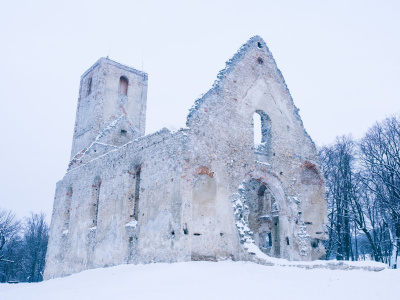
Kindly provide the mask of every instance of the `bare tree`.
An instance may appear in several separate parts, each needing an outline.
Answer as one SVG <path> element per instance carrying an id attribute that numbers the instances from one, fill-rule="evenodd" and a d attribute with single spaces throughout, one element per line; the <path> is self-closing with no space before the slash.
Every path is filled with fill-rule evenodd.
<path id="1" fill-rule="evenodd" d="M 383 247 L 385 232 L 382 228 L 382 219 L 377 208 L 376 196 L 363 184 L 361 172 L 358 172 L 356 176 L 358 180 L 357 186 L 356 195 L 351 203 L 351 217 L 354 223 L 354 240 L 356 248 L 356 258 L 361 254 L 365 257 L 365 252 L 358 253 L 358 240 L 364 240 L 364 248 L 368 247 L 369 251 L 368 252 L 372 259 L 378 261 L 385 262 L 385 256 L 383 253 Z M 366 242 L 368 242 L 369 246 L 366 246 Z"/>
<path id="2" fill-rule="evenodd" d="M 10 211 L 0 209 L 0 282 L 4 282 L 8 280 L 11 271 L 15 262 L 14 256 L 9 254 L 15 250 L 16 246 L 14 242 L 17 238 L 21 228 L 20 221 L 16 220 L 15 214 Z"/>
<path id="3" fill-rule="evenodd" d="M 37 282 L 43 280 L 43 274 L 45 263 L 45 257 L 47 248 L 48 238 L 48 233 L 49 229 L 47 224 L 45 220 L 45 213 L 35 214 L 31 213 L 31 215 L 26 221 L 26 223 L 23 237 L 24 251 L 24 261 L 25 271 L 27 278 L 25 279 L 29 282 Z"/>
<path id="4" fill-rule="evenodd" d="M 392 268 L 397 268 L 397 258 L 399 254 L 400 242 L 400 116 L 385 119 L 383 122 L 377 123 L 370 129 L 360 143 L 361 157 L 361 161 L 366 171 L 363 180 L 368 189 L 374 194 L 378 212 L 382 221 L 382 229 L 387 231 L 391 246 L 391 259 L 389 263 Z"/>
<path id="5" fill-rule="evenodd" d="M 43 273 L 45 261 L 45 256 L 47 248 L 48 234 L 49 229 L 43 213 L 39 214 L 31 213 L 30 217 L 25 219 L 24 225 L 19 221 L 11 211 L 0 210 L 0 282 L 15 281 L 24 281 L 35 282 L 43 280 Z"/>
<path id="6" fill-rule="evenodd" d="M 324 172 L 326 179 L 326 188 L 328 203 L 328 217 L 329 221 L 328 230 L 330 238 L 326 244 L 327 252 L 327 258 L 334 256 L 339 260 L 345 260 L 354 259 L 352 248 L 351 229 L 351 219 L 350 212 L 352 203 L 356 194 L 355 191 L 356 189 L 354 179 L 355 144 L 351 137 L 344 137 L 337 138 L 334 145 L 327 147 L 323 147 L 320 151 L 320 155 Z"/>

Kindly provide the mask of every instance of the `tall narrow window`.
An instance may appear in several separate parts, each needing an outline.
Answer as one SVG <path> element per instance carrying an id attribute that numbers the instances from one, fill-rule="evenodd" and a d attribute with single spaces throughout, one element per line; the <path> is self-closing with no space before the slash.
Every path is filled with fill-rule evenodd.
<path id="1" fill-rule="evenodd" d="M 120 78 L 120 94 L 125 95 L 127 95 L 128 85 L 128 79 L 126 77 L 122 76 Z"/>
<path id="2" fill-rule="evenodd" d="M 91 92 L 92 86 L 92 78 L 91 76 L 88 80 L 87 85 L 87 94 L 88 96 Z"/>
<path id="3" fill-rule="evenodd" d="M 256 110 L 253 116 L 254 136 L 254 143 L 255 149 L 258 154 L 269 155 L 271 151 L 271 135 L 272 127 L 271 120 L 267 114 L 260 110 Z"/>
<path id="4" fill-rule="evenodd" d="M 257 210 L 260 215 L 263 215 L 265 207 L 264 202 L 265 193 L 266 187 L 265 185 L 261 185 L 258 191 L 258 208 Z"/>
<path id="5" fill-rule="evenodd" d="M 262 137 L 261 126 L 261 117 L 259 114 L 255 113 L 254 112 L 253 118 L 254 136 L 254 145 L 257 146 L 261 144 Z"/>
<path id="6" fill-rule="evenodd" d="M 97 226 L 99 207 L 99 200 L 100 192 L 101 180 L 99 176 L 96 176 L 96 177 L 92 186 L 91 206 L 91 219 L 92 221 L 90 225 L 94 226 L 93 227 Z"/>
<path id="7" fill-rule="evenodd" d="M 254 129 L 255 133 L 257 132 L 259 137 L 261 137 L 261 143 L 266 144 L 264 143 L 269 143 L 271 138 L 271 128 L 272 126 L 270 117 L 264 112 L 260 110 L 256 110 L 254 116 L 254 124 L 255 128 Z M 258 120 L 257 123 L 256 125 L 256 120 Z"/>
<path id="8" fill-rule="evenodd" d="M 72 196 L 73 192 L 72 187 L 68 187 L 66 193 L 65 203 L 64 218 L 63 230 L 63 234 L 67 234 L 69 230 L 70 224 L 70 218 L 71 204 Z"/>
<path id="9" fill-rule="evenodd" d="M 142 168 L 138 167 L 136 173 L 135 177 L 136 177 L 135 187 L 135 191 L 134 208 L 134 219 L 137 220 L 138 220 L 139 212 L 139 205 L 140 187 L 140 181 L 141 169 Z"/>

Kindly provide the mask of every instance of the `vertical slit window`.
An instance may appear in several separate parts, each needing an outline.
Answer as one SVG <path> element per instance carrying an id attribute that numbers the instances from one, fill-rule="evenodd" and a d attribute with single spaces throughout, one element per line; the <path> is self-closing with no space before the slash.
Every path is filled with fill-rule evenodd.
<path id="1" fill-rule="evenodd" d="M 267 114 L 260 110 L 256 110 L 253 116 L 254 145 L 257 151 L 266 154 L 270 155 L 271 145 L 271 137 L 272 125 L 271 120 Z"/>
<path id="2" fill-rule="evenodd" d="M 141 168 L 139 167 L 138 166 L 135 177 L 136 178 L 135 185 L 135 189 L 134 208 L 134 219 L 137 220 L 138 220 L 139 212 L 139 204 L 140 190 L 140 186 Z"/>
<path id="3" fill-rule="evenodd" d="M 91 92 L 92 88 L 92 78 L 91 76 L 88 80 L 87 87 L 87 94 L 88 96 Z"/>
<path id="4" fill-rule="evenodd" d="M 266 187 L 265 185 L 261 185 L 261 186 L 258 191 L 258 212 L 261 216 L 264 212 L 264 199 Z"/>
<path id="5" fill-rule="evenodd" d="M 96 177 L 94 182 L 92 186 L 92 190 L 91 213 L 91 217 L 92 221 L 91 225 L 93 225 L 93 227 L 97 226 L 98 217 L 99 207 L 99 197 L 100 193 L 101 181 L 100 177 Z"/>
<path id="6" fill-rule="evenodd" d="M 70 214 L 71 208 L 72 194 L 73 192 L 72 187 L 69 187 L 66 192 L 65 209 L 64 218 L 63 233 L 68 233 L 70 225 Z"/>

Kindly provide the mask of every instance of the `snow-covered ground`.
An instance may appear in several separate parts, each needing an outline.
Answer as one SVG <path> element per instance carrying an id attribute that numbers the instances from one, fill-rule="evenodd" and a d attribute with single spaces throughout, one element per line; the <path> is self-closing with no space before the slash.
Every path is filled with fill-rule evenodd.
<path id="1" fill-rule="evenodd" d="M 307 270 L 294 267 L 272 266 L 265 266 L 247 262 L 239 262 L 226 261 L 222 262 L 191 262 L 168 264 L 124 265 L 108 268 L 89 270 L 68 277 L 55 279 L 39 283 L 0 284 L 0 300 L 47 300 L 110 299 L 114 300 L 135 299 L 291 299 L 297 300 L 330 299 L 340 300 L 349 299 L 357 300 L 376 299 L 400 299 L 400 270 L 385 270 L 378 272 L 356 270 L 346 271 L 322 269 Z"/>

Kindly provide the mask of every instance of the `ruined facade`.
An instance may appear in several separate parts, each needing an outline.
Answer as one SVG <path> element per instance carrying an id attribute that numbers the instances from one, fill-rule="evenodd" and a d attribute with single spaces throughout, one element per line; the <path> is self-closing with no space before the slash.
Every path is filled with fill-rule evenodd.
<path id="1" fill-rule="evenodd" d="M 194 103 L 187 118 L 187 127 L 176 132 L 163 129 L 151 135 L 145 135 L 147 74 L 102 57 L 82 75 L 81 80 L 70 164 L 64 178 L 57 183 L 46 262 L 45 279 L 62 276 L 87 269 L 129 263 L 174 262 L 196 260 L 251 260 L 258 254 L 250 251 L 252 245 L 268 256 L 291 260 L 306 261 L 322 257 L 325 252 L 320 240 L 326 239 L 326 205 L 323 179 L 315 146 L 305 129 L 282 76 L 264 41 L 257 36 L 250 39 L 227 63 L 211 89 Z M 254 115 L 261 119 L 261 144 L 254 145 Z"/>

